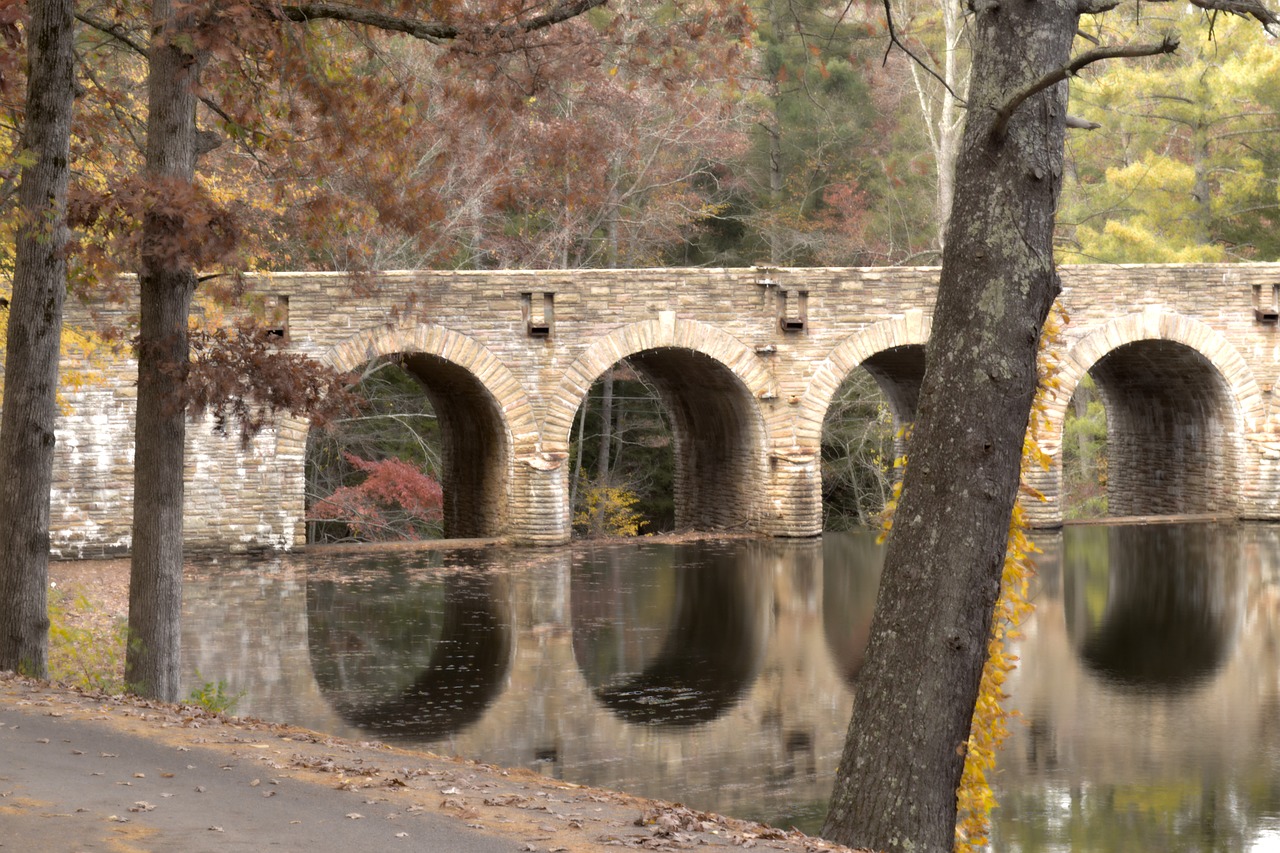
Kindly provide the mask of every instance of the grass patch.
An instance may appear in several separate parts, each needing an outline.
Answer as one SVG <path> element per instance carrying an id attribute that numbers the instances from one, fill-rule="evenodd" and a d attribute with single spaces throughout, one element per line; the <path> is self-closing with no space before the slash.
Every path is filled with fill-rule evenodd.
<path id="1" fill-rule="evenodd" d="M 83 594 L 60 589 L 50 589 L 48 603 L 50 623 L 49 648 L 49 679 L 71 686 L 116 694 L 123 692 L 127 622 L 123 619 L 106 620 L 95 605 Z"/>
<path id="2" fill-rule="evenodd" d="M 205 680 L 197 669 L 195 676 L 200 683 L 191 689 L 185 701 L 189 704 L 198 706 L 211 713 L 218 714 L 232 712 L 241 698 L 245 695 L 244 691 L 233 694 L 229 692 L 228 686 L 224 680 L 213 681 Z"/>

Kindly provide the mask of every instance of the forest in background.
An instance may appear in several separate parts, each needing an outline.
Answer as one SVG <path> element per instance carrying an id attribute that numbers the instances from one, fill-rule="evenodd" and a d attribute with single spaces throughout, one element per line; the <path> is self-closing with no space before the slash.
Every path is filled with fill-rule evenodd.
<path id="1" fill-rule="evenodd" d="M 217 263 L 252 270 L 450 268 L 932 264 L 939 259 L 967 81 L 966 13 L 958 3 L 914 2 L 894 6 L 897 35 L 937 77 L 899 51 L 886 53 L 888 34 L 881 4 L 794 2 L 690 5 L 631 0 L 566 21 L 534 58 L 522 51 L 440 61 L 408 39 L 352 24 L 297 32 L 292 46 L 303 60 L 269 86 L 253 68 L 230 68 L 209 82 L 199 120 L 225 137 L 200 162 L 208 229 L 229 247 Z M 1202 13 L 1150 6 L 1138 20 L 1118 13 L 1095 16 L 1085 37 L 1142 42 L 1172 27 L 1185 32 L 1179 53 L 1135 60 L 1073 79 L 1068 168 L 1058 220 L 1060 262 L 1173 262 L 1279 260 L 1280 70 L 1271 39 L 1247 22 L 1216 18 L 1206 39 Z M 438 437 L 430 407 L 415 380 L 393 363 L 369 364 L 359 386 L 367 407 L 313 434 L 308 479 L 315 537 L 371 538 L 439 535 Z M 143 18 L 121 3 L 87 4 L 78 38 L 80 96 L 73 137 L 72 292 L 97 292 L 128 255 L 143 133 L 145 59 L 126 45 Z M 671 523 L 671 439 L 660 400 L 624 362 L 596 383 L 579 420 L 573 457 L 575 527 L 582 533 L 635 533 L 667 529 Z M 868 522 L 882 507 L 892 475 L 894 425 L 872 381 L 860 371 L 841 389 L 824 433 L 824 490 L 830 528 Z M 1082 396 L 1067 429 L 1068 490 L 1084 514 L 1105 512 L 1105 415 L 1098 400 Z M 6 229 L 16 229 L 14 186 L 25 156 L 17 140 L 23 121 L 18 69 L 0 69 L 9 161 L 1 173 Z M 12 239 L 0 243 L 0 264 L 11 266 Z"/>

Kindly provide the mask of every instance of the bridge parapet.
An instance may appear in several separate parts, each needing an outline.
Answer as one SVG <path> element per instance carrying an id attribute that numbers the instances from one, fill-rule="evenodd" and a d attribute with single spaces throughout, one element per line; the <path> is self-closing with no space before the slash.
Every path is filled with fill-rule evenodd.
<path id="1" fill-rule="evenodd" d="M 779 536 L 813 536 L 821 530 L 821 427 L 828 405 L 848 373 L 862 366 L 878 381 L 899 421 L 913 418 L 936 287 L 937 268 L 818 269 L 681 269 L 469 272 L 427 271 L 355 276 L 304 272 L 249 277 L 250 289 L 276 308 L 289 346 L 339 367 L 352 369 L 380 355 L 401 354 L 426 387 L 446 427 L 450 532 L 551 544 L 569 536 L 567 451 L 574 414 L 594 380 L 624 357 L 659 388 L 676 428 L 679 519 L 690 526 L 748 529 Z M 1255 518 L 1280 518 L 1280 440 L 1272 392 L 1280 366 L 1280 341 L 1271 308 L 1280 300 L 1280 264 L 1063 267 L 1068 372 L 1045 441 L 1059 452 L 1069 396 L 1087 371 L 1098 379 L 1111 416 L 1113 503 L 1128 510 L 1224 511 Z M 303 544 L 305 423 L 287 420 L 245 448 L 204 422 L 189 430 L 188 543 L 197 548 L 297 547 Z M 127 549 L 131 495 L 133 362 L 124 357 L 104 367 L 105 382 L 68 393 L 68 413 L 61 419 L 53 514 L 55 551 L 68 556 Z M 1061 523 L 1061 452 L 1049 470 L 1034 477 L 1049 501 L 1029 507 L 1037 524 Z"/>

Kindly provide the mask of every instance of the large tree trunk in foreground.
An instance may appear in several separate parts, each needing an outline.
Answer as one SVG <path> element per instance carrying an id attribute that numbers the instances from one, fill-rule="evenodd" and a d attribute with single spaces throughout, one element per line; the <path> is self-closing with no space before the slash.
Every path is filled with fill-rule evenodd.
<path id="1" fill-rule="evenodd" d="M 170 702 L 179 698 L 180 677 L 185 416 L 184 385 L 188 361 L 187 319 L 196 282 L 184 245 L 199 236 L 185 233 L 178 205 L 194 179 L 196 129 L 194 84 L 198 61 L 182 47 L 188 24 L 184 14 L 175 15 L 169 0 L 153 0 L 155 30 L 149 60 L 146 174 L 155 195 L 143 221 L 138 383 L 135 446 L 134 504 L 128 645 L 125 679 L 131 692 Z"/>
<path id="2" fill-rule="evenodd" d="M 866 662 L 857 685 L 854 712 L 823 836 L 845 843 L 880 850 L 951 851 L 954 841 L 956 798 L 1005 552 L 1009 519 L 1018 489 L 1020 455 L 1036 383 L 1036 347 L 1041 327 L 1059 287 L 1053 263 L 1052 232 L 1062 170 L 1066 85 L 1053 85 L 1020 105 L 1003 134 L 996 130 L 996 111 L 1053 69 L 1066 65 L 1079 14 L 1071 0 L 1001 0 L 975 4 L 974 59 L 967 123 L 957 167 L 955 195 L 918 414 L 878 599 Z"/>
<path id="3" fill-rule="evenodd" d="M 15 670 L 43 678 L 47 673 L 48 623 L 47 606 L 50 495 L 55 440 L 56 398 L 63 306 L 66 289 L 66 207 L 69 176 L 69 145 L 74 93 L 74 4 L 69 0 L 46 0 L 30 3 L 29 42 L 29 71 L 23 146 L 35 159 L 22 171 L 18 210 L 25 219 L 18 232 L 6 354 L 3 412 L 0 434 L 0 670 Z"/>

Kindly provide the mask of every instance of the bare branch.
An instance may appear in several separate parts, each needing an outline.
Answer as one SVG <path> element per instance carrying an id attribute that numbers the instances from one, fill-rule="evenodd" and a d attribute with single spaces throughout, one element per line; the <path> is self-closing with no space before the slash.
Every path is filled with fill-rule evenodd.
<path id="1" fill-rule="evenodd" d="M 128 33 L 126 29 L 118 24 L 96 18 L 86 13 L 76 12 L 74 18 L 90 27 L 112 37 L 121 43 L 144 57 L 148 57 L 148 50 L 145 45 L 137 41 Z"/>
<path id="2" fill-rule="evenodd" d="M 370 26 L 385 31 L 402 33 L 437 45 L 456 38 L 460 31 L 454 26 L 438 21 L 428 21 L 385 14 L 372 10 L 341 3 L 305 3 L 294 5 L 281 5 L 279 10 L 287 20 L 299 23 L 307 23 L 317 20 L 333 20 Z"/>
<path id="3" fill-rule="evenodd" d="M 887 62 L 889 52 L 894 44 L 930 75 L 939 81 L 946 91 L 961 105 L 967 106 L 965 99 L 961 98 L 940 75 L 916 55 L 898 38 L 894 24 L 889 0 L 883 0 L 887 26 L 890 39 L 890 48 L 886 49 L 884 61 Z"/>
<path id="4" fill-rule="evenodd" d="M 1259 0 L 1190 0 L 1191 5 L 1213 12 L 1223 12 L 1244 17 L 1251 17 L 1261 23 L 1266 31 L 1274 35 L 1280 35 L 1280 15 L 1270 9 Z"/>
<path id="5" fill-rule="evenodd" d="M 1087 130 L 1093 130 L 1102 127 L 1101 124 L 1076 116 L 1068 114 L 1065 119 L 1065 123 L 1068 128 L 1082 129 Z"/>
<path id="6" fill-rule="evenodd" d="M 1179 35 L 1170 31 L 1159 44 L 1142 44 L 1127 46 L 1104 47 L 1091 50 L 1079 55 L 1066 64 L 1050 72 L 1027 88 L 1014 94 L 998 111 L 991 132 L 996 138 L 1003 138 L 1007 130 L 1008 122 L 1021 104 L 1034 95 L 1073 76 L 1088 65 L 1111 58 L 1129 58 L 1159 55 L 1176 51 L 1179 44 Z"/>
<path id="7" fill-rule="evenodd" d="M 442 44 L 462 36 L 464 31 L 455 25 L 444 22 L 391 15 L 343 3 L 319 2 L 281 5 L 278 10 L 287 20 L 302 23 L 318 20 L 332 20 L 359 24 L 390 32 L 400 33 L 435 44 Z M 509 24 L 487 26 L 479 34 L 490 36 L 507 37 L 535 32 L 573 18 L 604 4 L 607 0 L 568 0 L 557 5 L 549 11 L 525 21 Z"/>
<path id="8" fill-rule="evenodd" d="M 1082 15 L 1087 14 L 1099 14 L 1116 8 L 1119 4 L 1119 0 L 1077 0 L 1077 12 Z"/>

